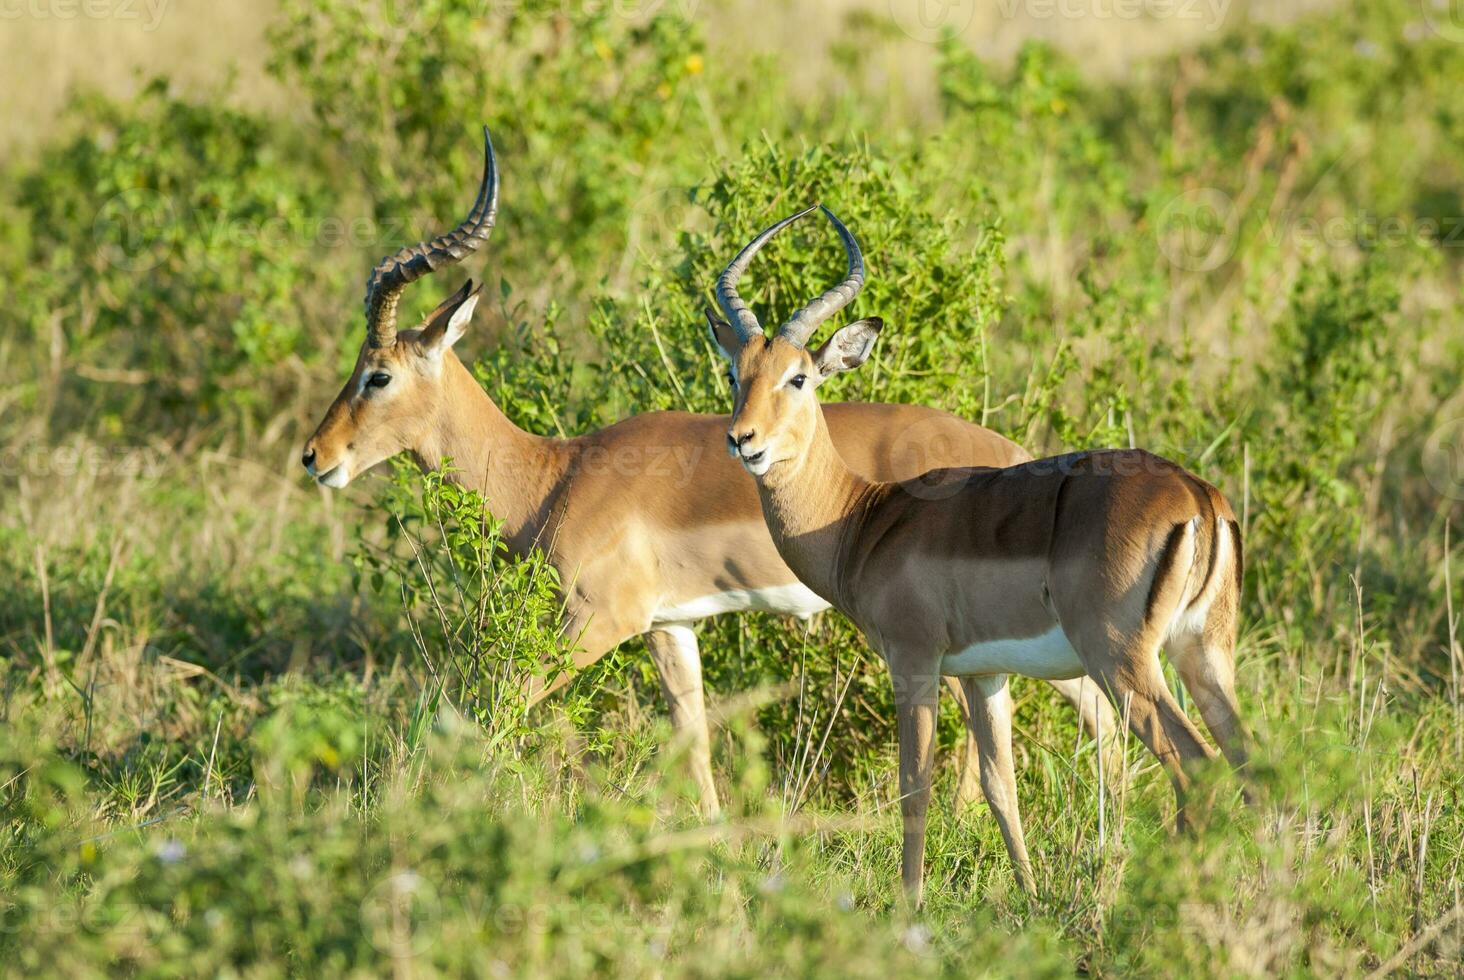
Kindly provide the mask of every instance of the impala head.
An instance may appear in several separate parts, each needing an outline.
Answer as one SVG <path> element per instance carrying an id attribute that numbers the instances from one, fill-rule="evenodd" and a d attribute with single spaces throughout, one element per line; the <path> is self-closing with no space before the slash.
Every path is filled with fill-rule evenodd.
<path id="1" fill-rule="evenodd" d="M 471 279 L 436 308 L 418 328 L 397 331 L 398 300 L 407 285 L 424 275 L 461 261 L 487 241 L 497 216 L 498 176 L 491 141 L 485 126 L 485 168 L 477 198 L 468 216 L 454 231 L 403 249 L 379 262 L 368 281 L 365 304 L 368 333 L 349 379 L 304 447 L 302 464 L 321 485 L 342 488 L 356 475 L 400 452 L 417 448 L 442 412 L 451 411 L 442 383 L 444 364 L 455 357 L 450 350 L 466 329 L 480 295 Z"/>
<path id="2" fill-rule="evenodd" d="M 854 299 L 864 284 L 863 256 L 854 237 L 833 213 L 819 205 L 842 239 L 849 260 L 846 279 L 800 309 L 769 338 L 736 291 L 736 284 L 757 251 L 780 230 L 815 209 L 810 208 L 790 216 L 765 229 L 736 255 L 716 282 L 716 297 L 727 319 L 706 311 L 713 338 L 730 364 L 729 379 L 733 389 L 734 407 L 727 438 L 729 452 L 754 476 L 762 477 L 778 464 L 802 458 L 815 434 L 818 410 L 815 392 L 824 379 L 859 366 L 868 356 L 883 324 L 879 318 L 860 319 L 839 329 L 820 347 L 811 351 L 804 346 L 820 325 Z"/>

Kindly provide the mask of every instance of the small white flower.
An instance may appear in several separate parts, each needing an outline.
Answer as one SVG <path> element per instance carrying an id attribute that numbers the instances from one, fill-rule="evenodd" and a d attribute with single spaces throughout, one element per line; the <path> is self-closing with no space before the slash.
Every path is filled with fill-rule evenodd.
<path id="1" fill-rule="evenodd" d="M 929 928 L 924 923 L 916 923 L 905 929 L 901 936 L 901 941 L 911 953 L 922 954 L 928 951 L 931 935 Z"/>
<path id="2" fill-rule="evenodd" d="M 175 864 L 180 862 L 186 857 L 187 849 L 183 842 L 170 838 L 159 843 L 155 850 L 155 854 L 158 860 L 165 864 Z"/>
<path id="3" fill-rule="evenodd" d="M 420 876 L 414 871 L 409 869 L 398 873 L 390 879 L 393 890 L 397 895 L 412 895 L 417 891 L 421 881 Z"/>

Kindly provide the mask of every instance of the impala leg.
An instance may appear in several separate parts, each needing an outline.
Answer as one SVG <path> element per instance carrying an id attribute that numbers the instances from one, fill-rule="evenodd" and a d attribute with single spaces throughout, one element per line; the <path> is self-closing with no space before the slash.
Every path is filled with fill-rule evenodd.
<path id="1" fill-rule="evenodd" d="M 1131 730 L 1159 760 L 1170 776 L 1176 795 L 1178 829 L 1185 830 L 1187 822 L 1186 798 L 1191 782 L 1186 768 L 1195 763 L 1214 758 L 1216 754 L 1181 709 L 1165 683 L 1156 652 L 1152 649 L 1143 654 L 1122 658 L 1103 658 L 1109 664 L 1127 664 L 1119 669 L 1101 665 L 1096 679 L 1108 692 L 1115 704 L 1122 705 L 1126 702 Z"/>
<path id="2" fill-rule="evenodd" d="M 688 760 L 692 777 L 698 787 L 702 814 L 711 819 L 721 811 L 711 765 L 709 730 L 705 704 L 701 661 L 696 637 L 690 625 L 679 623 L 666 625 L 645 633 L 646 643 L 659 674 L 663 691 L 668 703 L 673 730 L 688 744 Z"/>
<path id="3" fill-rule="evenodd" d="M 963 747 L 958 762 L 958 784 L 956 794 L 957 807 L 961 808 L 979 802 L 982 798 L 979 775 L 980 753 L 972 721 L 971 703 L 980 696 L 972 686 L 972 678 L 961 679 L 946 677 L 944 681 L 959 709 L 966 731 Z"/>
<path id="4" fill-rule="evenodd" d="M 970 678 L 972 731 L 979 744 L 981 787 L 1000 828 L 1019 884 L 1030 895 L 1035 893 L 1035 881 L 1027 853 L 1018 803 L 1011 740 L 1013 707 L 1007 675 Z"/>
<path id="5" fill-rule="evenodd" d="M 572 656 L 573 670 L 559 673 L 546 683 L 538 678 L 531 680 L 528 689 L 529 705 L 535 705 L 557 692 L 575 679 L 579 671 L 595 663 L 619 642 L 591 651 L 583 648 L 577 649 Z"/>
<path id="6" fill-rule="evenodd" d="M 1243 770 L 1248 760 L 1248 736 L 1241 721 L 1235 691 L 1235 669 L 1234 658 L 1235 636 L 1234 614 L 1227 605 L 1213 610 L 1200 633 L 1176 637 L 1169 644 L 1169 655 L 1209 729 L 1229 763 L 1237 770 Z"/>
<path id="7" fill-rule="evenodd" d="M 580 671 L 592 665 L 622 642 L 642 632 L 644 627 L 636 628 L 602 613 L 581 611 L 568 618 L 561 630 L 561 635 L 576 645 L 571 658 L 573 670 L 560 673 L 546 684 L 536 677 L 528 686 L 529 705 L 534 705 L 552 695 L 575 679 Z"/>
<path id="8" fill-rule="evenodd" d="M 1051 684 L 1075 709 L 1086 731 L 1095 738 L 1101 738 L 1099 749 L 1104 755 L 1104 763 L 1106 772 L 1117 772 L 1123 765 L 1121 719 L 1110 703 L 1106 695 L 1089 676 L 1070 679 L 1050 680 Z"/>
<path id="9" fill-rule="evenodd" d="M 938 675 L 934 669 L 925 674 L 892 672 L 895 688 L 899 753 L 899 788 L 903 828 L 902 881 L 908 901 L 916 908 L 923 902 L 923 856 L 936 745 Z"/>

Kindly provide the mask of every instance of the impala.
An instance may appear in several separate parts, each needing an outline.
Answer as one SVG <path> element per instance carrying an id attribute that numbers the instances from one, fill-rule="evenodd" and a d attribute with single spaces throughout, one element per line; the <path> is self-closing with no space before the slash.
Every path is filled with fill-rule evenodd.
<path id="1" fill-rule="evenodd" d="M 562 633 L 578 646 L 573 663 L 584 668 L 627 639 L 643 634 L 669 703 L 672 723 L 689 744 L 690 767 L 706 813 L 716 813 L 700 658 L 693 623 L 720 613 L 760 609 L 806 617 L 829 606 L 797 581 L 768 538 L 754 489 L 719 448 L 727 417 L 668 412 L 648 413 L 573 439 L 544 438 L 521 430 L 499 409 L 453 352 L 478 303 L 479 290 L 470 279 L 414 329 L 397 329 L 397 307 L 405 286 L 428 273 L 459 262 L 487 242 L 498 208 L 498 176 L 492 145 L 485 128 L 485 169 L 477 198 L 467 218 L 453 231 L 390 256 L 374 267 L 366 292 L 367 334 L 350 377 L 303 450 L 303 466 L 323 486 L 336 488 L 396 453 L 408 452 L 423 469 L 436 469 L 449 459 L 459 480 L 483 494 L 514 552 L 543 547 L 565 586 Z M 828 407 L 830 424 L 838 448 L 859 471 L 881 478 L 912 477 L 934 465 L 1005 464 L 1029 458 L 1019 446 L 988 430 L 932 410 L 912 406 L 847 404 Z M 1100 714 L 1095 690 L 1070 682 L 1057 685 L 1094 729 Z M 923 427 L 945 438 L 911 446 L 908 434 Z M 538 701 L 570 678 L 564 675 L 530 693 Z M 974 783 L 967 778 L 962 793 L 974 796 Z"/>
<path id="2" fill-rule="evenodd" d="M 1028 892 L 1034 885 L 1016 799 L 1012 757 L 1009 673 L 1049 679 L 1090 677 L 1127 714 L 1133 731 L 1163 764 L 1175 786 L 1181 828 L 1189 765 L 1215 755 L 1166 687 L 1158 654 L 1165 647 L 1229 761 L 1239 768 L 1247 756 L 1234 693 L 1234 650 L 1242 562 L 1239 530 L 1230 506 L 1217 489 L 1172 463 L 1140 451 L 1093 451 L 993 468 L 957 469 L 935 475 L 945 494 L 911 495 L 901 483 L 873 481 L 849 466 L 832 437 L 831 415 L 814 397 L 821 381 L 859 366 L 869 355 L 883 324 L 877 317 L 846 324 L 815 350 L 804 347 L 815 329 L 855 297 L 865 281 L 862 254 L 852 234 L 824 208 L 848 255 L 847 279 L 800 309 L 769 339 L 736 290 L 737 281 L 762 245 L 809 209 L 772 225 L 749 243 L 718 279 L 715 294 L 728 319 L 712 333 L 731 366 L 735 406 L 726 438 L 728 449 L 755 478 L 763 513 L 779 554 L 805 585 L 850 618 L 887 662 L 896 694 L 900 792 L 904 835 L 901 876 L 909 897 L 920 903 L 924 839 L 935 745 L 937 681 L 942 675 L 970 679 L 970 725 L 979 744 L 981 784 L 1003 834 L 1016 875 Z"/>

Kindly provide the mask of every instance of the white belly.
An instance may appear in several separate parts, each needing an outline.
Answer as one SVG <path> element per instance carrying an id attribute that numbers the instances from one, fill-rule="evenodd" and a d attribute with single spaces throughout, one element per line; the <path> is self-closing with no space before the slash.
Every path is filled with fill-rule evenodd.
<path id="1" fill-rule="evenodd" d="M 1061 628 L 1056 626 L 1042 635 L 1024 638 L 1007 638 L 981 642 L 942 657 L 941 673 L 950 676 L 975 676 L 1008 673 L 1043 679 L 1070 679 L 1085 675 L 1085 669 Z"/>
<path id="2" fill-rule="evenodd" d="M 799 582 L 753 590 L 736 590 L 705 596 L 657 609 L 653 614 L 652 624 L 689 622 L 724 613 L 755 610 L 787 614 L 805 618 L 829 608 L 829 604 Z"/>

